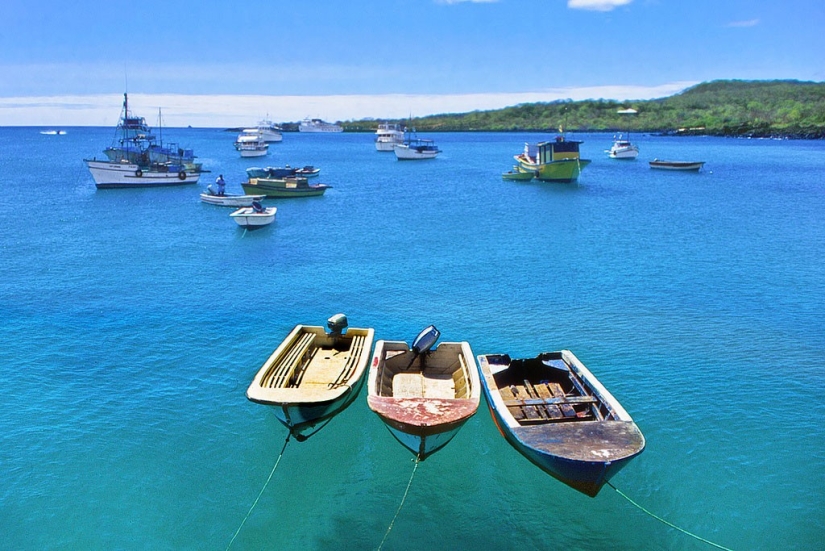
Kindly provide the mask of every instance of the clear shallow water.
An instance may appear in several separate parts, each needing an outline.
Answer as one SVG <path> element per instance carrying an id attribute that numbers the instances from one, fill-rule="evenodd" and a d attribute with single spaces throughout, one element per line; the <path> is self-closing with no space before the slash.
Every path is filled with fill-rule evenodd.
<path id="1" fill-rule="evenodd" d="M 505 183 L 500 177 L 532 134 L 434 134 L 444 153 L 432 162 L 398 163 L 393 155 L 374 152 L 371 134 L 316 135 L 287 134 L 266 159 L 241 160 L 232 147 L 233 133 L 183 128 L 164 133 L 195 151 L 210 171 L 197 186 L 148 190 L 97 190 L 81 159 L 96 155 L 111 141 L 113 129 L 70 128 L 66 136 L 46 136 L 31 128 L 1 128 L 0 171 L 5 191 L 0 197 L 0 307 L 6 338 L 0 350 L 0 480 L 0 530 L 8 549 L 224 549 L 266 480 L 287 434 L 265 407 L 246 401 L 244 390 L 264 359 L 296 323 L 323 324 L 332 313 L 346 312 L 352 326 L 374 326 L 377 339 L 409 339 L 433 322 L 445 340 L 468 340 L 476 354 L 502 352 L 523 356 L 571 348 L 632 414 L 647 438 L 647 449 L 613 480 L 616 486 L 656 514 L 705 538 L 735 549 L 816 549 L 825 535 L 825 448 L 823 444 L 825 324 L 825 142 L 633 136 L 643 152 L 635 163 L 607 159 L 611 135 L 584 134 L 583 154 L 594 160 L 576 185 Z M 700 549 L 708 547 L 646 516 L 607 486 L 595 500 L 577 493 L 531 466 L 499 436 L 484 405 L 448 446 L 421 464 L 384 549 Z M 233 549 L 374 549 L 380 544 L 412 472 L 411 458 L 367 408 L 365 394 L 307 443 L 291 442 L 267 489 L 233 545 Z M 274 226 L 245 235 L 228 217 L 230 210 L 201 204 L 196 194 L 223 172 L 230 191 L 239 192 L 246 166 L 320 165 L 322 182 L 335 186 L 324 197 L 274 202 L 279 212 Z M 646 161 L 655 157 L 708 161 L 700 174 L 651 172 Z"/>

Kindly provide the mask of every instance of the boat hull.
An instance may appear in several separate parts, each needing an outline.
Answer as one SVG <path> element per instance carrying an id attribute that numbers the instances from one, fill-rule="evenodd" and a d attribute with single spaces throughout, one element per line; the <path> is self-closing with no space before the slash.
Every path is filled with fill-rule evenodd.
<path id="1" fill-rule="evenodd" d="M 498 429 L 510 445 L 535 465 L 561 482 L 591 497 L 595 497 L 604 485 L 616 474 L 629 463 L 636 454 L 612 461 L 586 461 L 565 457 L 564 448 L 585 441 L 595 439 L 610 440 L 636 438 L 638 430 L 632 422 L 610 422 L 612 426 L 608 427 L 603 423 L 588 423 L 584 426 L 559 425 L 563 429 L 549 433 L 536 426 L 507 429 L 506 422 L 491 406 L 491 414 Z M 605 448 L 593 448 L 593 453 L 597 455 Z M 485 396 L 490 404 L 490 396 L 485 392 Z"/>
<path id="2" fill-rule="evenodd" d="M 363 386 L 374 335 L 373 329 L 350 328 L 342 335 L 327 334 L 322 326 L 297 325 L 263 364 L 247 390 L 247 398 L 256 403 L 271 406 L 276 418 L 299 440 L 306 439 L 353 402 Z"/>
<path id="3" fill-rule="evenodd" d="M 243 158 L 254 158 L 266 156 L 268 153 L 268 149 L 258 149 L 254 150 L 240 150 L 240 156 Z"/>
<path id="4" fill-rule="evenodd" d="M 535 178 L 542 181 L 568 183 L 576 181 L 580 175 L 582 170 L 592 161 L 585 159 L 565 159 L 542 164 L 538 164 L 526 161 L 517 156 L 516 160 L 519 164 L 519 168 L 523 171 L 533 173 Z"/>
<path id="5" fill-rule="evenodd" d="M 633 160 L 637 158 L 639 153 L 638 149 L 634 148 L 622 148 L 620 149 L 611 149 L 609 152 L 609 157 L 613 159 L 624 160 Z"/>
<path id="6" fill-rule="evenodd" d="M 545 353 L 534 359 L 512 361 L 509 356 L 491 355 L 478 357 L 483 390 L 493 419 L 500 432 L 517 451 L 545 472 L 571 487 L 593 498 L 606 483 L 644 449 L 645 438 L 632 419 L 617 401 L 569 350 L 556 353 Z M 558 387 L 560 392 L 553 391 L 552 387 Z M 525 386 L 531 391 L 525 394 Z M 513 412 L 519 412 L 518 419 Z"/>
<path id="7" fill-rule="evenodd" d="M 650 168 L 660 170 L 683 171 L 687 171 L 698 172 L 703 167 L 704 162 L 674 161 L 663 161 L 655 160 L 649 162 Z"/>
<path id="8" fill-rule="evenodd" d="M 264 195 L 227 195 L 219 196 L 206 193 L 201 193 L 200 196 L 202 202 L 218 206 L 235 207 L 251 207 L 253 201 L 259 201 L 264 198 Z"/>
<path id="9" fill-rule="evenodd" d="M 248 181 L 241 184 L 243 189 L 246 194 L 261 194 L 271 198 L 307 197 L 323 195 L 330 186 L 323 184 L 307 184 L 306 178 L 292 179 L 276 179 L 252 178 Z"/>
<path id="10" fill-rule="evenodd" d="M 515 181 L 531 181 L 534 177 L 534 173 L 532 172 L 515 169 L 513 170 L 502 174 L 502 179 L 506 180 Z"/>
<path id="11" fill-rule="evenodd" d="M 423 160 L 434 159 L 441 152 L 438 150 L 418 150 L 414 148 L 411 148 L 405 145 L 396 145 L 392 148 L 398 160 Z"/>
<path id="12" fill-rule="evenodd" d="M 241 227 L 250 230 L 255 230 L 270 225 L 275 219 L 277 208 L 273 207 L 265 208 L 263 212 L 257 212 L 253 207 L 242 207 L 230 214 L 231 218 Z"/>
<path id="13" fill-rule="evenodd" d="M 94 180 L 96 187 L 101 189 L 110 188 L 128 188 L 173 186 L 193 184 L 197 183 L 200 176 L 199 172 L 173 171 L 160 171 L 152 169 L 142 169 L 138 165 L 127 162 L 119 162 L 94 160 L 84 160 Z"/>
<path id="14" fill-rule="evenodd" d="M 376 150 L 380 152 L 393 152 L 395 145 L 402 143 L 402 139 L 396 140 L 375 140 L 375 146 Z"/>
<path id="15" fill-rule="evenodd" d="M 470 400 L 437 400 L 415 399 L 398 399 L 370 396 L 368 402 L 371 409 L 376 412 L 395 439 L 422 461 L 448 444 L 472 415 L 477 411 L 478 401 Z"/>
<path id="16" fill-rule="evenodd" d="M 382 421 L 396 440 L 422 461 L 448 444 L 470 417 L 476 413 L 480 399 L 480 385 L 473 355 L 468 343 L 443 343 L 436 348 L 417 355 L 403 341 L 377 341 L 370 368 L 368 406 Z"/>

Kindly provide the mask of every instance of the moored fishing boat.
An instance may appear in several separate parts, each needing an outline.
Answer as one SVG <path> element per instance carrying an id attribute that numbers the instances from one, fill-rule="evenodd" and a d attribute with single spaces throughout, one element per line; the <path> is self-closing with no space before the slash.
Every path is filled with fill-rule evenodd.
<path id="1" fill-rule="evenodd" d="M 574 140 L 567 140 L 563 135 L 559 135 L 553 141 L 543 142 L 536 144 L 525 144 L 524 151 L 514 157 L 520 169 L 526 172 L 532 172 L 537 180 L 555 182 L 573 182 L 578 178 L 583 168 L 587 166 L 591 161 L 580 157 L 579 147 L 582 141 Z"/>
<path id="2" fill-rule="evenodd" d="M 480 400 L 480 386 L 472 350 L 467 342 L 445 342 L 431 349 L 441 334 L 433 325 L 421 332 L 411 346 L 401 341 L 377 341 L 370 368 L 368 402 L 370 409 L 378 415 L 395 438 L 421 460 L 445 446 L 476 411 Z"/>
<path id="3" fill-rule="evenodd" d="M 645 439 L 629 414 L 569 349 L 558 352 L 543 353 L 531 359 L 511 359 L 509 355 L 494 354 L 478 356 L 483 389 L 494 421 L 501 433 L 514 448 L 541 469 L 573 488 L 593 498 L 606 482 L 644 449 Z"/>
<path id="4" fill-rule="evenodd" d="M 277 418 L 299 440 L 304 440 L 322 428 L 324 424 L 351 404 L 361 390 L 373 340 L 374 332 L 372 328 L 348 328 L 347 316 L 338 314 L 328 319 L 326 332 L 322 326 L 297 325 L 286 337 L 260 368 L 247 390 L 246 394 L 249 401 L 272 406 Z"/>
<path id="5" fill-rule="evenodd" d="M 663 170 L 682 171 L 689 171 L 698 172 L 703 166 L 706 163 L 702 161 L 674 161 L 654 159 L 655 160 L 649 162 L 650 168 Z"/>
<path id="6" fill-rule="evenodd" d="M 248 181 L 241 184 L 243 189 L 246 194 L 262 194 L 268 197 L 286 198 L 287 197 L 302 197 L 319 196 L 324 194 L 326 190 L 332 187 L 326 184 L 309 184 L 307 178 L 303 177 L 285 177 L 283 178 L 250 178 Z"/>
<path id="7" fill-rule="evenodd" d="M 441 152 L 433 140 L 418 138 L 414 129 L 406 133 L 403 142 L 394 144 L 393 149 L 398 160 L 420 160 L 433 159 Z"/>
<path id="8" fill-rule="evenodd" d="M 197 183 L 200 175 L 200 165 L 193 163 L 194 155 L 190 150 L 186 150 L 188 157 L 183 154 L 184 150 L 177 148 L 169 148 L 157 143 L 143 117 L 133 116 L 128 107 L 128 95 L 124 94 L 123 106 L 117 129 L 116 143 L 104 150 L 107 159 L 99 160 L 95 158 L 84 160 L 98 188 L 154 187 L 179 185 Z"/>

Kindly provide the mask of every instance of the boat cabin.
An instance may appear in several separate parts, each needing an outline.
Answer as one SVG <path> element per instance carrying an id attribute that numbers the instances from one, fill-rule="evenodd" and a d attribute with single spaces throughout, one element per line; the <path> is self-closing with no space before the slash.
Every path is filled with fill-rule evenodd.
<path id="1" fill-rule="evenodd" d="M 557 136 L 554 141 L 545 142 L 541 142 L 533 146 L 526 146 L 526 153 L 539 164 L 545 164 L 557 161 L 580 158 L 579 146 L 583 141 L 571 140 L 567 140 L 562 136 Z"/>

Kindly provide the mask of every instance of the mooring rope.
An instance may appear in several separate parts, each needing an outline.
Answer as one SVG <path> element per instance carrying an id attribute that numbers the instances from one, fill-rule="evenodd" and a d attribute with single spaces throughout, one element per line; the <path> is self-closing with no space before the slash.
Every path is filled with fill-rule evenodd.
<path id="1" fill-rule="evenodd" d="M 658 516 L 637 503 L 611 483 L 607 481 L 607 484 L 634 506 L 638 508 L 645 513 L 659 521 L 687 535 L 712 546 L 727 551 L 732 551 L 734 550 L 701 537 L 682 528 Z"/>
<path id="2" fill-rule="evenodd" d="M 409 492 L 413 479 L 420 461 L 417 455 L 414 461 L 414 467 L 409 480 L 407 486 L 397 510 L 391 522 L 388 527 L 383 539 L 378 547 L 378 551 L 381 550 L 401 510 Z"/>
<path id="3" fill-rule="evenodd" d="M 287 445 L 290 439 L 291 433 L 286 436 L 286 438 L 282 449 L 265 483 L 240 525 L 234 534 L 226 548 L 227 551 L 229 550 L 242 528 L 260 499 L 271 479 L 280 461 L 284 454 Z"/>

